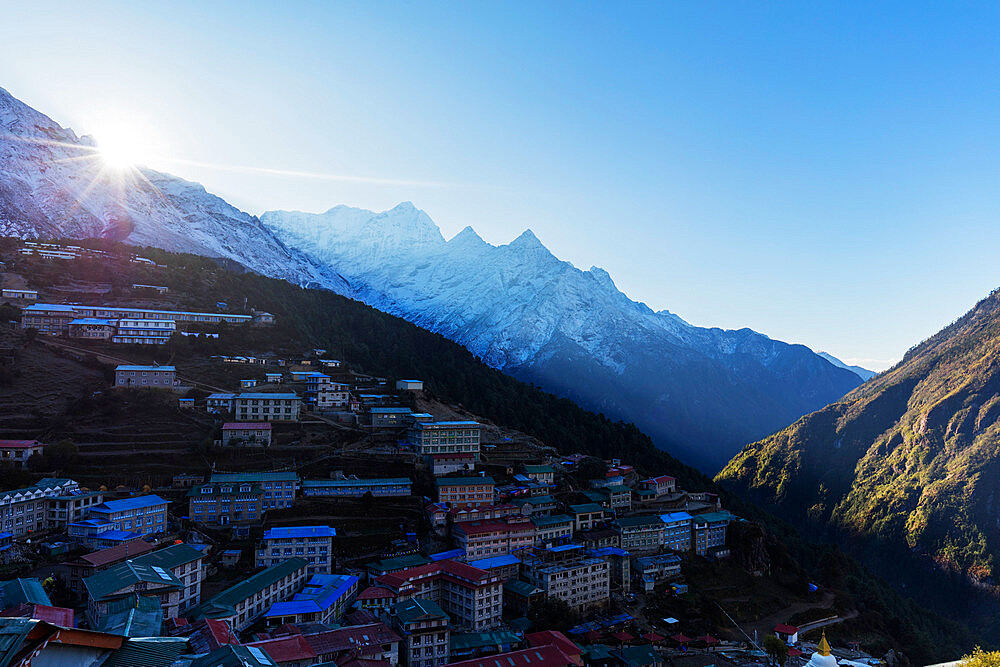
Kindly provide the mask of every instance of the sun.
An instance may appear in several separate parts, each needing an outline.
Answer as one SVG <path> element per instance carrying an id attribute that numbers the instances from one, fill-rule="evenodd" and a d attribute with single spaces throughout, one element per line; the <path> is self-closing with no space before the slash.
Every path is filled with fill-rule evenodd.
<path id="1" fill-rule="evenodd" d="M 93 133 L 98 157 L 105 166 L 114 170 L 127 170 L 145 164 L 157 154 L 157 131 L 142 119 L 118 113 L 108 113 L 103 115 L 99 127 L 95 127 Z"/>

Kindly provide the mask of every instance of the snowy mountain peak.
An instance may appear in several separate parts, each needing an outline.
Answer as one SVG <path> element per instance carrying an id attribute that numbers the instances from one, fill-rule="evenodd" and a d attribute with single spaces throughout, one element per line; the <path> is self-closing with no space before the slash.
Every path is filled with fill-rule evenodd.
<path id="1" fill-rule="evenodd" d="M 466 248 L 473 249 L 479 247 L 485 247 L 489 245 L 471 226 L 467 226 L 447 242 L 450 248 Z"/>

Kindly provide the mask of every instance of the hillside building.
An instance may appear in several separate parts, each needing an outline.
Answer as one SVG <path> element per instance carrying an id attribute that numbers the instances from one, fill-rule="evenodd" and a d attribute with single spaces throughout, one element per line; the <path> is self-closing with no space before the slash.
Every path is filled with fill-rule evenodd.
<path id="1" fill-rule="evenodd" d="M 610 594 L 610 575 L 607 561 L 599 557 L 587 555 L 580 546 L 569 544 L 545 549 L 526 549 L 519 556 L 522 562 L 521 573 L 522 580 L 544 591 L 546 597 L 562 599 L 577 612 L 584 613 L 606 604 Z"/>
<path id="2" fill-rule="evenodd" d="M 29 458 L 34 454 L 42 454 L 46 445 L 38 440 L 0 440 L 0 465 L 6 465 L 21 468 L 25 468 Z"/>
<path id="3" fill-rule="evenodd" d="M 256 561 L 257 567 L 276 565 L 283 560 L 293 557 L 299 557 L 308 561 L 308 574 L 331 574 L 333 567 L 333 540 L 336 535 L 336 530 L 329 526 L 300 526 L 298 527 L 274 527 L 266 531 L 257 549 Z"/>
<path id="4" fill-rule="evenodd" d="M 228 621 L 235 631 L 242 631 L 251 625 L 276 603 L 290 599 L 304 587 L 308 579 L 308 562 L 300 558 L 292 558 L 255 574 L 226 589 L 189 611 L 187 615 L 193 620 L 198 620 L 203 618 Z"/>
<path id="5" fill-rule="evenodd" d="M 224 423 L 222 430 L 222 446 L 229 446 L 267 447 L 271 445 L 272 439 L 272 426 L 270 422 L 251 422 L 247 423 L 237 422 Z"/>
<path id="6" fill-rule="evenodd" d="M 171 388 L 177 384 L 176 377 L 176 368 L 172 366 L 118 365 L 115 370 L 115 386 L 119 388 Z"/>
<path id="7" fill-rule="evenodd" d="M 450 663 L 450 619 L 441 607 L 431 600 L 419 599 L 409 599 L 398 603 L 391 609 L 391 617 L 394 628 L 401 637 L 399 650 L 400 662 L 404 667 L 437 667 Z"/>
<path id="8" fill-rule="evenodd" d="M 436 480 L 438 495 L 438 502 L 444 503 L 451 508 L 463 508 L 476 507 L 494 504 L 494 493 L 495 483 L 491 477 L 483 476 L 473 476 L 469 477 L 443 477 Z"/>
<path id="9" fill-rule="evenodd" d="M 284 393 L 246 393 L 236 394 L 233 400 L 233 410 L 238 421 L 298 421 L 300 411 L 300 400 L 298 395 L 292 392 Z"/>
<path id="10" fill-rule="evenodd" d="M 337 574 L 314 574 L 308 581 L 302 591 L 298 592 L 289 600 L 273 603 L 263 616 L 268 627 L 276 627 L 287 624 L 317 623 L 328 624 L 338 622 L 357 595 L 359 578 L 351 575 Z"/>
<path id="11" fill-rule="evenodd" d="M 415 447 L 421 455 L 430 455 L 446 453 L 465 452 L 474 454 L 478 460 L 480 450 L 482 425 L 473 421 L 441 421 L 439 422 L 416 422 L 411 425 L 407 434 L 408 442 Z"/>

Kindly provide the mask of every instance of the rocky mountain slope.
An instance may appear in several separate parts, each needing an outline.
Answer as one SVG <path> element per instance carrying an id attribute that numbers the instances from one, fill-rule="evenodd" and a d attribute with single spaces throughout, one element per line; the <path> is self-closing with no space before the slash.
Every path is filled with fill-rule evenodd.
<path id="1" fill-rule="evenodd" d="M 1000 548 L 1000 291 L 995 291 L 952 325 L 912 349 L 897 366 L 873 378 L 841 400 L 804 417 L 779 433 L 745 447 L 716 478 L 726 487 L 745 494 L 788 519 L 823 533 L 862 554 L 894 553 L 899 559 L 882 562 L 884 573 L 914 589 L 929 581 L 921 562 L 939 572 L 959 573 L 979 590 L 994 594 Z M 935 584 L 936 594 L 948 592 Z"/>
<path id="2" fill-rule="evenodd" d="M 608 273 L 596 267 L 583 272 L 553 256 L 529 230 L 508 245 L 492 246 L 468 228 L 447 242 L 431 219 L 408 202 L 382 214 L 339 206 L 323 214 L 272 212 L 257 218 L 242 212 L 193 183 L 144 168 L 116 172 L 103 166 L 91 143 L 0 90 L 0 234 L 27 237 L 99 237 L 234 260 L 255 271 L 301 284 L 323 287 L 363 301 L 460 342 L 491 365 L 618 419 L 633 421 L 664 446 L 705 470 L 717 470 L 738 448 L 843 395 L 860 381 L 854 373 L 836 366 L 802 346 L 784 344 L 747 329 L 732 331 L 694 327 L 670 312 L 655 312 L 618 291 Z"/>
<path id="3" fill-rule="evenodd" d="M 0 89 L 0 235 L 27 238 L 44 237 L 105 238 L 234 260 L 265 274 L 338 289 L 346 289 L 334 271 L 316 265 L 284 245 L 262 227 L 258 219 L 239 210 L 204 189 L 201 185 L 145 168 L 113 169 L 104 166 L 91 138 L 79 136 Z"/>
<path id="4" fill-rule="evenodd" d="M 695 327 L 668 311 L 655 312 L 618 291 L 607 271 L 594 267 L 585 272 L 555 257 L 529 229 L 508 245 L 489 245 L 469 226 L 447 242 L 429 217 L 408 202 L 381 213 L 340 206 L 321 214 L 276 211 L 263 214 L 260 221 L 289 247 L 296 248 L 317 263 L 336 267 L 363 301 L 460 342 L 489 364 L 617 419 L 632 421 L 680 457 L 706 470 L 717 470 L 741 444 L 770 432 L 840 396 L 861 381 L 854 373 L 834 366 L 805 347 L 783 343 L 747 329 L 733 331 Z"/>

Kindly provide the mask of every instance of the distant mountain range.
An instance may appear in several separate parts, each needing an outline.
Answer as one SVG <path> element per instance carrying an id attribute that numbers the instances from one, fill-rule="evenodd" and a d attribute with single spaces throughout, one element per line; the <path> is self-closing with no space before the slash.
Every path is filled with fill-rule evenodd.
<path id="1" fill-rule="evenodd" d="M 607 272 L 596 267 L 584 272 L 553 256 L 529 230 L 508 245 L 494 246 L 483 241 L 470 226 L 448 241 L 427 215 L 408 202 L 381 213 L 339 206 L 321 214 L 275 211 L 256 217 L 240 211 L 197 184 L 147 169 L 136 170 L 130 179 L 102 169 L 92 143 L 0 90 L 0 234 L 23 237 L 102 237 L 234 260 L 255 271 L 308 286 L 326 288 L 360 300 L 460 342 L 490 365 L 617 419 L 634 422 L 664 448 L 704 470 L 717 470 L 745 443 L 757 439 L 838 398 L 859 384 L 859 375 L 799 345 L 785 344 L 748 329 L 728 330 L 695 327 L 668 311 L 656 312 L 619 292 Z"/>
<path id="2" fill-rule="evenodd" d="M 878 374 L 875 372 L 856 365 L 849 365 L 830 354 L 820 350 L 817 354 L 836 366 L 852 371 L 861 378 L 862 381 L 866 381 Z"/>

